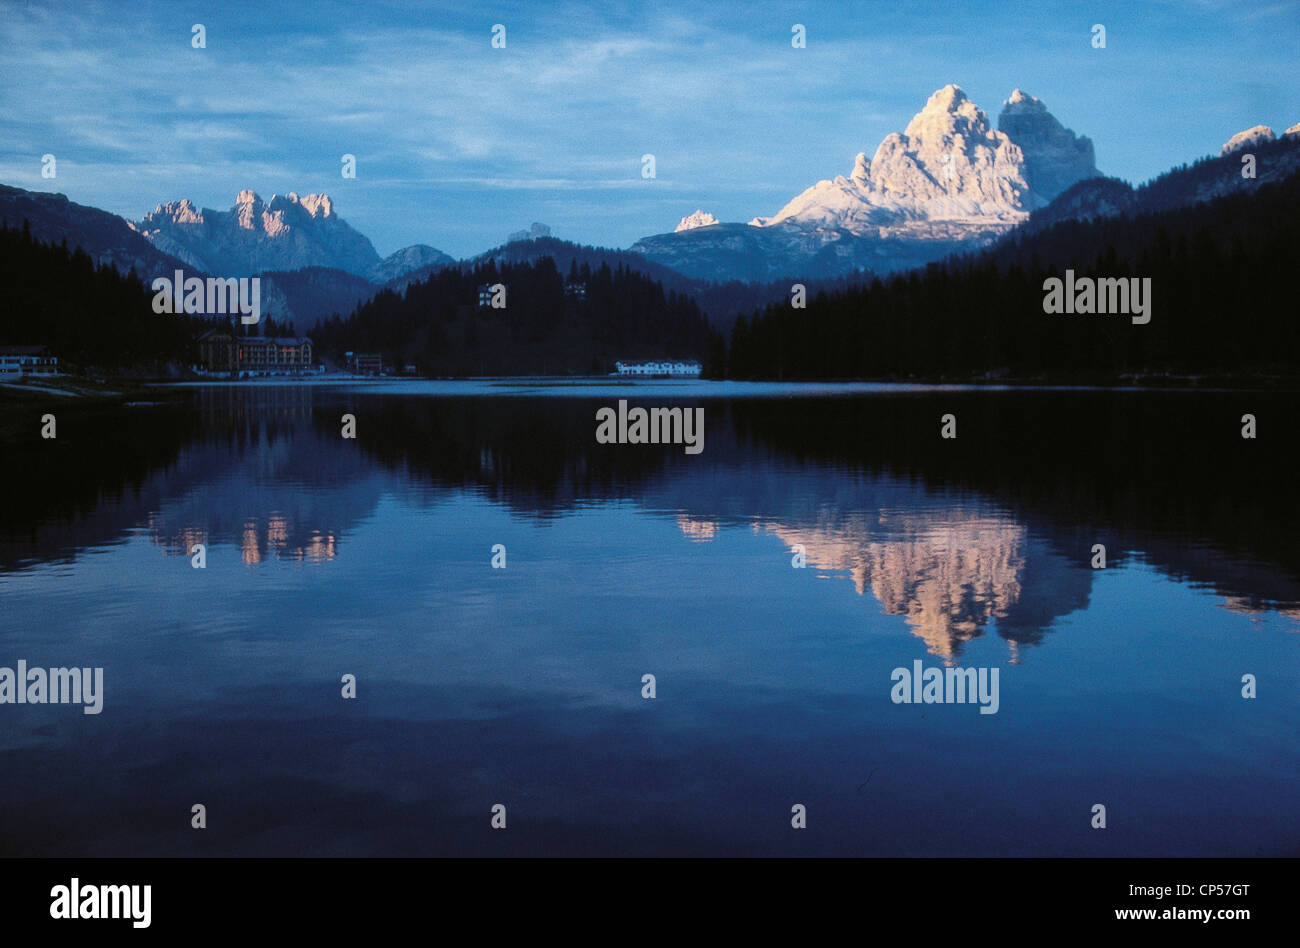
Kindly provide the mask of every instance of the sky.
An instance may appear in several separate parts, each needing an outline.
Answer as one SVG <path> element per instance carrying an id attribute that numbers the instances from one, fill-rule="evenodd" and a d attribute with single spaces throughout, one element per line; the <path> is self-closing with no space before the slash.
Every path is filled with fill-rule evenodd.
<path id="1" fill-rule="evenodd" d="M 49 3 L 0 0 L 0 184 L 51 192 L 137 220 L 163 202 L 188 198 L 201 207 L 230 209 L 239 191 L 329 193 L 340 216 L 371 239 L 381 255 L 421 242 L 462 258 L 486 250 L 537 220 L 559 237 L 597 246 L 626 247 L 642 236 L 666 232 L 698 207 L 727 222 L 769 215 L 816 181 L 850 173 L 858 151 L 871 155 L 888 132 L 901 131 L 936 89 L 955 82 L 995 121 L 1002 104 L 1016 87 L 1041 99 L 1064 125 L 1093 139 L 1099 169 L 1135 184 L 1217 150 L 1232 134 L 1259 123 L 1281 131 L 1300 120 L 1300 0 L 1096 0 L 1079 4 L 840 0 L 828 3 L 672 2 L 590 4 L 489 2 L 464 3 L 194 2 Z M 40 176 L 45 154 L 55 155 L 55 179 Z M 806 48 L 791 46 L 794 24 L 805 27 Z M 355 178 L 342 177 L 344 154 L 355 155 Z M 1094 24 L 1105 26 L 1106 48 L 1092 46 Z M 193 25 L 204 25 L 206 48 L 193 47 Z M 492 47 L 495 25 L 504 26 L 505 48 Z M 646 154 L 654 156 L 655 177 L 642 177 Z"/>

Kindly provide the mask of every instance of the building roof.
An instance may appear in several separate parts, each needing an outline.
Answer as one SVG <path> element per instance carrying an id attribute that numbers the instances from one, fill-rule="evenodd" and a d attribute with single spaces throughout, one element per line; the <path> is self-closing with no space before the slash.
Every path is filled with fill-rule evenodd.
<path id="1" fill-rule="evenodd" d="M 697 365 L 701 362 L 697 359 L 659 358 L 652 359 L 624 359 L 616 360 L 619 364 L 630 365 L 653 364 L 676 364 Z"/>
<path id="2" fill-rule="evenodd" d="M 0 346 L 0 355 L 40 355 L 45 354 L 49 351 L 47 346 L 41 345 L 19 345 L 15 346 Z"/>
<path id="3" fill-rule="evenodd" d="M 304 343 L 311 344 L 310 337 L 274 337 L 252 336 L 237 336 L 227 330 L 218 328 L 205 331 L 198 339 L 203 340 L 216 335 L 224 336 L 241 343 L 248 344 L 256 343 L 284 345 L 298 345 Z"/>

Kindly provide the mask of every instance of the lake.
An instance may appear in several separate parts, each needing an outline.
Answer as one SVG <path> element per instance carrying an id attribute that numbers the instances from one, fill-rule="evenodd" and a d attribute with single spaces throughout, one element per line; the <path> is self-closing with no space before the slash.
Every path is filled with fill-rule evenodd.
<path id="1" fill-rule="evenodd" d="M 1291 393 L 997 389 L 669 382 L 564 385 L 538 381 L 161 387 L 155 403 L 60 410 L 56 440 L 28 436 L 5 445 L 5 506 L 0 518 L 0 667 L 103 667 L 102 713 L 62 704 L 0 704 L 0 854 L 44 856 L 269 855 L 484 855 L 1211 856 L 1300 855 L 1300 519 L 1294 459 L 1300 398 Z M 671 444 L 597 444 L 595 412 L 624 398 L 632 405 L 705 408 L 702 453 Z M 895 669 L 996 669 L 997 704 L 897 702 Z M 1244 413 L 1256 416 L 1257 438 L 1241 437 Z M 206 829 L 191 828 L 193 805 L 206 807 Z M 341 437 L 343 414 L 355 416 L 355 439 Z M 940 436 L 948 413 L 957 437 Z"/>

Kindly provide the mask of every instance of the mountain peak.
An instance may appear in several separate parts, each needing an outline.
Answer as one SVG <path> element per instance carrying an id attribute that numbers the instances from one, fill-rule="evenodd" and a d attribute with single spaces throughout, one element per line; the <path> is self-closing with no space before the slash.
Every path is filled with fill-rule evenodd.
<path id="1" fill-rule="evenodd" d="M 924 107 L 909 123 L 902 136 L 908 140 L 934 141 L 960 135 L 966 138 L 983 138 L 989 135 L 991 127 L 987 116 L 957 85 L 949 84 L 932 94 Z"/>
<path id="2" fill-rule="evenodd" d="M 948 238 L 958 234 L 999 232 L 1021 220 L 1035 207 L 1043 205 L 1077 180 L 1097 175 L 1091 141 L 1063 127 L 1040 100 L 1016 88 L 1004 105 L 997 130 L 993 128 L 987 115 L 954 83 L 935 91 L 903 131 L 887 135 L 869 161 L 865 153 L 857 154 L 850 176 L 821 181 L 795 198 L 773 217 L 752 219 L 751 225 L 762 227 L 789 222 L 811 231 L 825 242 L 834 242 L 842 232 L 886 238 L 895 235 Z"/>
<path id="3" fill-rule="evenodd" d="M 1233 135 L 1222 147 L 1221 156 L 1259 142 L 1266 142 L 1275 140 L 1276 136 L 1272 129 L 1265 125 L 1258 125 Z"/>
<path id="4" fill-rule="evenodd" d="M 930 96 L 923 111 L 957 111 L 963 103 L 970 101 L 965 92 L 957 84 L 947 84 Z"/>
<path id="5" fill-rule="evenodd" d="M 1016 89 L 1004 104 L 998 120 L 998 129 L 1021 149 L 1025 163 L 1025 177 L 1032 193 L 1034 205 L 1045 205 L 1078 180 L 1098 176 L 1092 141 L 1084 136 L 1077 136 L 1054 117 L 1041 100 Z"/>
<path id="6" fill-rule="evenodd" d="M 1041 100 L 1017 88 L 1003 104 L 1003 114 L 1046 113 L 1047 109 Z"/>
<path id="7" fill-rule="evenodd" d="M 203 223 L 204 218 L 189 199 L 182 199 L 178 201 L 159 204 L 151 216 L 159 218 L 166 218 L 177 224 Z"/>
<path id="8" fill-rule="evenodd" d="M 295 191 L 286 193 L 285 198 L 288 203 L 298 205 L 312 217 L 330 218 L 332 212 L 332 200 L 327 194 L 310 194 L 300 197 Z M 276 203 L 273 195 L 272 206 Z"/>
<path id="9" fill-rule="evenodd" d="M 140 221 L 136 229 L 157 248 L 204 272 L 229 276 L 250 276 L 260 271 L 300 269 L 313 266 L 332 267 L 362 276 L 381 259 L 368 239 L 354 230 L 334 212 L 332 201 L 327 194 L 274 194 L 265 203 L 252 188 L 239 191 L 233 207 L 225 212 L 207 209 L 200 214 L 188 199 L 163 205 Z M 202 227 L 184 227 L 188 224 L 202 224 Z"/>
<path id="10" fill-rule="evenodd" d="M 1028 186 L 1022 174 L 1023 155 L 1007 135 L 992 129 L 987 115 L 954 83 L 933 93 L 903 131 L 887 135 L 869 161 L 864 152 L 856 156 L 850 177 L 823 181 L 798 196 L 772 218 L 755 218 L 751 223 L 758 227 L 788 222 L 812 229 L 831 242 L 839 231 L 884 237 L 897 230 L 951 233 L 956 229 L 1002 229 L 1025 217 Z"/>
<path id="11" fill-rule="evenodd" d="M 382 284 L 421 271 L 425 268 L 433 268 L 451 265 L 455 263 L 452 257 L 428 245 L 418 244 L 400 249 L 369 268 L 365 276 L 375 283 Z"/>
<path id="12" fill-rule="evenodd" d="M 700 210 L 696 210 L 695 212 L 681 219 L 674 232 L 680 232 L 697 228 L 715 225 L 719 223 L 718 219 L 711 213 Z"/>

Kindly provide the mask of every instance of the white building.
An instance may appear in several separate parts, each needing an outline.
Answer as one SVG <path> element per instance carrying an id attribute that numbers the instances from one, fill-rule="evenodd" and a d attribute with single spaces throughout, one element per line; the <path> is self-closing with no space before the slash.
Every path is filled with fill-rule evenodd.
<path id="1" fill-rule="evenodd" d="M 0 346 L 0 376 L 9 377 L 27 375 L 58 375 L 58 359 L 51 354 L 46 346 Z"/>
<path id="2" fill-rule="evenodd" d="M 700 363 L 693 361 L 666 360 L 660 361 L 615 362 L 616 373 L 620 375 L 659 376 L 675 376 L 698 377 L 702 371 Z"/>

